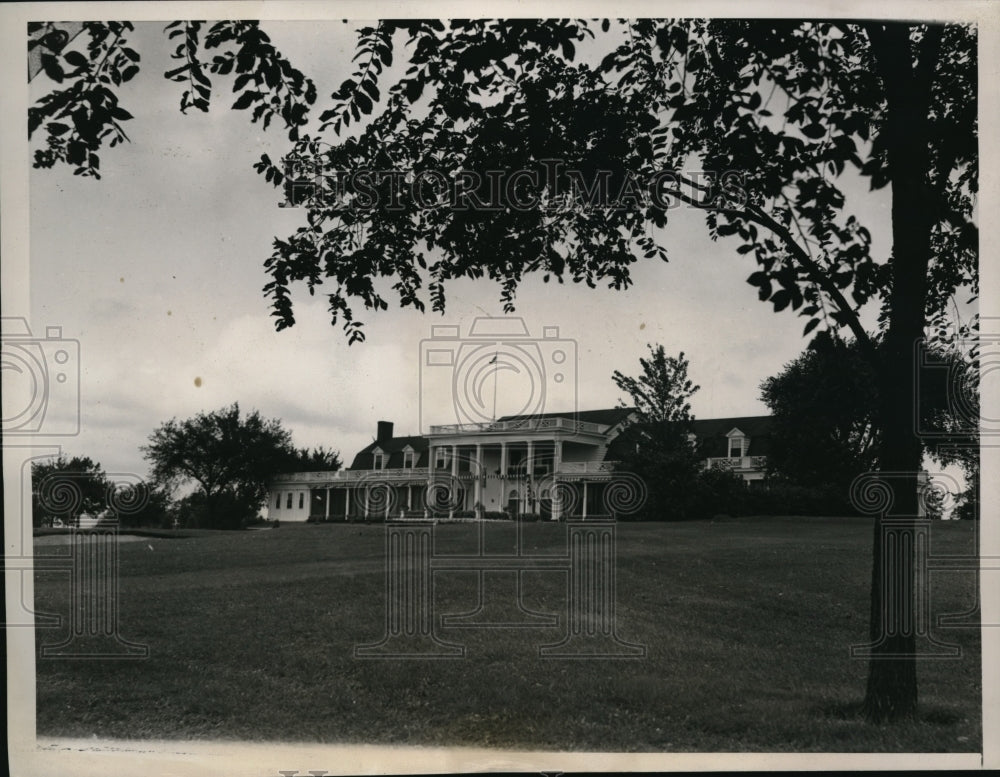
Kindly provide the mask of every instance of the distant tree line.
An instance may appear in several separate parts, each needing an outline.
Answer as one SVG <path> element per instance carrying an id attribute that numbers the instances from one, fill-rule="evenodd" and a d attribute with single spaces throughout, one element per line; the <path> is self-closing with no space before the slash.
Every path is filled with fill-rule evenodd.
<path id="1" fill-rule="evenodd" d="M 276 474 L 295 471 L 338 470 L 342 465 L 339 453 L 323 446 L 311 449 L 294 447 L 290 433 L 275 419 L 264 419 L 257 410 L 241 415 L 238 402 L 216 411 L 198 414 L 186 420 L 171 419 L 157 427 L 141 449 L 150 466 L 150 478 L 139 484 L 116 484 L 97 462 L 87 457 L 65 457 L 38 461 L 32 465 L 32 515 L 34 527 L 79 525 L 82 517 L 116 522 L 121 526 L 147 526 L 230 529 L 238 529 L 256 521 L 267 495 L 269 481 Z"/>

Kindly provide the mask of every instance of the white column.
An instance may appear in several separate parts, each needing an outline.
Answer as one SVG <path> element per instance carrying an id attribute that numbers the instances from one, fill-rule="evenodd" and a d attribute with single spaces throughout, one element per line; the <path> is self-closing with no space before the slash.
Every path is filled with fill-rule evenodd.
<path id="1" fill-rule="evenodd" d="M 587 514 L 587 480 L 582 480 L 583 487 L 583 491 L 582 514 L 582 518 L 586 520 Z"/>
<path id="2" fill-rule="evenodd" d="M 345 499 L 345 521 L 348 516 L 350 512 L 350 501 L 351 489 L 349 486 L 344 489 Z"/>
<path id="3" fill-rule="evenodd" d="M 330 503 L 332 495 L 332 490 L 329 486 L 325 490 L 325 518 L 328 522 L 330 514 Z"/>
<path id="4" fill-rule="evenodd" d="M 555 498 L 557 482 L 557 474 L 561 468 L 562 450 L 562 439 L 554 440 L 552 487 L 552 507 L 551 520 L 559 520 L 562 516 L 561 502 L 558 506 Z"/>
<path id="5" fill-rule="evenodd" d="M 428 450 L 428 471 L 427 480 L 425 488 L 425 498 L 424 519 L 430 518 L 431 512 L 431 506 L 429 502 L 429 496 L 433 493 L 432 489 L 436 467 L 436 456 L 434 447 L 431 443 Z"/>
<path id="6" fill-rule="evenodd" d="M 408 483 L 407 488 L 407 509 L 408 511 L 412 510 L 412 485 Z"/>
<path id="7" fill-rule="evenodd" d="M 525 512 L 534 512 L 533 507 L 534 481 L 534 448 L 533 441 L 529 439 L 527 442 L 526 475 L 527 473 L 526 484 L 528 484 L 526 491 L 526 503 Z"/>
<path id="8" fill-rule="evenodd" d="M 506 479 L 507 475 L 507 446 L 505 441 L 501 441 L 500 446 L 500 476 L 502 481 Z"/>
<path id="9" fill-rule="evenodd" d="M 457 481 L 458 469 L 458 448 L 457 444 L 452 444 L 451 449 L 451 473 L 452 477 L 451 488 L 454 489 Z M 454 499 L 456 495 L 453 491 L 451 494 L 451 501 L 449 513 L 449 518 L 454 518 Z"/>
<path id="10" fill-rule="evenodd" d="M 476 468 L 474 473 L 475 477 L 474 496 L 474 509 L 477 504 L 481 505 L 483 500 L 483 483 L 482 444 L 477 442 L 475 447 L 476 455 Z M 476 518 L 482 518 L 482 508 L 477 513 Z"/>
<path id="11" fill-rule="evenodd" d="M 366 485 L 364 492 L 363 516 L 367 519 L 369 512 L 369 486 Z"/>

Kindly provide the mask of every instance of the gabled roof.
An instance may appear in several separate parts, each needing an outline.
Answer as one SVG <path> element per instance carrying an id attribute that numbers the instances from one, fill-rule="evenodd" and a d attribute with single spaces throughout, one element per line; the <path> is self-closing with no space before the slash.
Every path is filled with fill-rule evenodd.
<path id="1" fill-rule="evenodd" d="M 750 441 L 749 449 L 744 452 L 749 456 L 768 455 L 773 421 L 772 416 L 744 416 L 713 419 L 700 419 L 693 422 L 692 429 L 698 440 L 699 450 L 705 457 L 728 457 L 728 434 L 735 429 L 739 429 Z"/>
<path id="2" fill-rule="evenodd" d="M 695 434 L 697 447 L 700 456 L 709 457 L 728 457 L 728 433 L 737 428 L 751 441 L 746 455 L 767 455 L 769 450 L 772 416 L 748 416 L 713 419 L 698 419 L 691 422 L 691 433 Z M 639 428 L 631 427 L 614 439 L 609 445 L 605 458 L 609 460 L 617 460 L 634 451 L 634 447 L 642 438 Z"/>
<path id="3" fill-rule="evenodd" d="M 753 437 L 770 434 L 773 420 L 772 416 L 745 416 L 713 419 L 698 419 L 693 422 L 693 432 L 700 438 L 719 436 L 724 437 L 736 427 L 749 437 Z"/>
<path id="4" fill-rule="evenodd" d="M 396 437 L 373 442 L 357 453 L 349 469 L 356 470 L 368 470 L 374 468 L 374 453 L 376 449 L 381 450 L 388 457 L 384 468 L 391 469 L 401 469 L 403 465 L 403 459 L 404 449 L 408 446 L 414 450 L 415 456 L 414 468 L 427 466 L 427 457 L 428 443 L 427 438 L 420 436 L 409 436 L 407 437 Z"/>

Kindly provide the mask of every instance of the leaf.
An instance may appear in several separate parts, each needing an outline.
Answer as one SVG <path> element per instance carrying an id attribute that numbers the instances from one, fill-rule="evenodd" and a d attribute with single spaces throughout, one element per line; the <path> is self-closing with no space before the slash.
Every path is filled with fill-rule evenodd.
<path id="1" fill-rule="evenodd" d="M 810 124 L 803 126 L 801 130 L 804 135 L 812 139 L 817 139 L 822 138 L 826 135 L 827 131 L 821 124 L 815 122 Z"/>
<path id="2" fill-rule="evenodd" d="M 80 52 L 76 51 L 70 51 L 64 57 L 66 62 L 76 67 L 86 67 L 89 63 L 88 58 Z"/>
<path id="3" fill-rule="evenodd" d="M 819 318 L 813 318 L 808 322 L 804 328 L 803 332 L 803 336 L 807 335 L 817 327 L 820 322 Z"/>
<path id="4" fill-rule="evenodd" d="M 234 103 L 232 107 L 235 110 L 243 110 L 247 108 L 255 101 L 261 97 L 261 93 L 259 91 L 249 90 L 242 93 Z"/>
<path id="5" fill-rule="evenodd" d="M 41 57 L 42 66 L 47 76 L 58 83 L 62 83 L 64 76 L 64 72 L 56 57 L 50 54 L 43 53 Z"/>
<path id="6" fill-rule="evenodd" d="M 56 136 L 59 136 L 70 130 L 68 125 L 56 122 L 51 122 L 46 125 L 46 127 L 49 133 Z"/>
<path id="7" fill-rule="evenodd" d="M 786 289 L 779 289 L 773 296 L 771 300 L 774 306 L 774 311 L 779 312 L 788 307 L 791 301 L 791 293 Z"/>
<path id="8" fill-rule="evenodd" d="M 407 99 L 410 103 L 414 103 L 421 96 L 424 86 L 423 81 L 419 79 L 414 79 L 414 80 L 407 82 L 404 88 L 404 93 Z"/>

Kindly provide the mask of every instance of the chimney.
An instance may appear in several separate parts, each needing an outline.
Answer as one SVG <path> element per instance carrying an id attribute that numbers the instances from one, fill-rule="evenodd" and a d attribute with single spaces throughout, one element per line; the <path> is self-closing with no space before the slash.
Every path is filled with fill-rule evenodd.
<path id="1" fill-rule="evenodd" d="M 377 424 L 377 434 L 376 441 L 381 442 L 392 439 L 393 435 L 393 423 L 386 421 L 379 421 Z"/>

